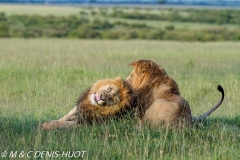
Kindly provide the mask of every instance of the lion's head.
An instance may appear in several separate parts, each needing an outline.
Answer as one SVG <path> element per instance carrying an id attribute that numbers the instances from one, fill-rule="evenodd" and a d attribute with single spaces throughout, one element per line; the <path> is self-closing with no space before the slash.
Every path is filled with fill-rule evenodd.
<path id="1" fill-rule="evenodd" d="M 126 95 L 130 95 L 130 94 L 126 92 L 130 92 L 129 86 L 127 84 L 122 78 L 118 77 L 114 78 L 116 79 L 106 79 L 97 81 L 91 88 L 90 90 L 89 97 L 91 104 L 97 106 L 103 106 L 108 107 L 106 106 L 111 106 L 119 104 L 122 100 L 126 99 Z"/>
<path id="2" fill-rule="evenodd" d="M 165 85 L 169 87 L 172 93 L 179 93 L 179 90 L 176 82 L 170 77 L 168 75 L 164 69 L 164 68 L 160 66 L 156 63 L 151 60 L 143 60 L 145 59 L 134 62 L 133 61 L 130 65 L 133 67 L 133 70 L 130 74 L 126 79 L 127 83 L 128 82 L 132 88 L 134 92 L 140 92 L 148 90 L 152 88 L 154 88 L 154 86 Z"/>

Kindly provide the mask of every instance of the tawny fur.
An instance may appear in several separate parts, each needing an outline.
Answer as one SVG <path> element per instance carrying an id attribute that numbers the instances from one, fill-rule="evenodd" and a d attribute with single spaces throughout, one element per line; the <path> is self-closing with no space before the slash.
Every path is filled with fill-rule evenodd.
<path id="1" fill-rule="evenodd" d="M 152 126 L 157 127 L 164 126 L 168 128 L 171 127 L 175 127 L 179 128 L 191 126 L 192 122 L 192 117 L 190 107 L 188 102 L 182 97 L 180 95 L 179 89 L 177 84 L 166 72 L 163 67 L 160 66 L 156 63 L 150 60 L 139 60 L 139 61 L 131 63 L 133 70 L 130 74 L 126 79 L 132 88 L 133 92 L 137 95 L 138 107 L 140 115 L 141 122 L 145 122 Z M 203 115 L 202 119 L 206 118 L 209 115 L 222 103 L 224 97 L 224 93 L 223 89 L 219 90 L 222 94 L 222 98 L 218 104 L 212 108 L 208 115 Z"/>

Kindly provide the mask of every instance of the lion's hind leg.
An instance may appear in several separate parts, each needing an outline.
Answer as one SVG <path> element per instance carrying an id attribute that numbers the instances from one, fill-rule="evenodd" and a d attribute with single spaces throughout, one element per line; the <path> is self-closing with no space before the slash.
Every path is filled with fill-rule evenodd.
<path id="1" fill-rule="evenodd" d="M 187 127 L 191 125 L 191 113 L 190 108 L 188 103 L 187 103 L 183 105 L 180 100 L 180 103 L 179 101 L 175 102 L 176 101 L 170 101 L 163 99 L 156 99 L 153 104 L 147 109 L 143 118 L 144 121 L 150 124 L 150 126 L 157 127 L 166 127 L 167 129 L 174 128 L 181 129 Z"/>
<path id="2" fill-rule="evenodd" d="M 153 104 L 147 109 L 143 118 L 143 122 L 147 122 L 150 126 L 155 127 L 164 127 L 169 128 L 174 122 L 177 117 L 178 107 L 179 106 L 175 103 L 172 103 L 164 99 L 156 99 Z"/>

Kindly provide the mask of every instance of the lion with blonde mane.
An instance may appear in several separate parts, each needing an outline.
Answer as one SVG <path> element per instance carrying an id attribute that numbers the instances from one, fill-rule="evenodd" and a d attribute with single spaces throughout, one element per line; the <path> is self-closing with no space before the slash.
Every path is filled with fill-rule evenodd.
<path id="1" fill-rule="evenodd" d="M 202 120 L 206 118 L 216 109 L 220 106 L 223 101 L 224 97 L 224 90 L 219 84 L 218 89 L 222 94 L 221 100 L 217 104 L 204 114 L 198 117 L 192 117 L 189 103 L 182 97 L 180 95 L 179 89 L 177 84 L 166 72 L 163 67 L 160 66 L 156 63 L 150 60 L 139 60 L 131 63 L 133 70 L 130 74 L 126 79 L 126 80 L 130 85 L 134 93 L 138 98 L 138 106 L 140 117 L 141 122 L 145 122 L 154 127 L 159 127 L 164 126 L 168 128 L 176 127 L 180 129 L 184 126 L 186 127 L 190 126 L 193 122 Z"/>
<path id="2" fill-rule="evenodd" d="M 111 118 L 121 117 L 123 115 L 127 113 L 131 110 L 131 106 L 132 92 L 130 88 L 128 83 L 121 78 L 117 77 L 114 79 L 106 79 L 98 81 L 94 84 L 80 96 L 75 107 L 68 113 L 59 120 L 53 120 L 40 125 L 40 128 L 44 130 L 51 130 L 61 128 L 70 128 L 84 123 L 89 124 L 96 122 L 100 123 L 107 120 Z"/>

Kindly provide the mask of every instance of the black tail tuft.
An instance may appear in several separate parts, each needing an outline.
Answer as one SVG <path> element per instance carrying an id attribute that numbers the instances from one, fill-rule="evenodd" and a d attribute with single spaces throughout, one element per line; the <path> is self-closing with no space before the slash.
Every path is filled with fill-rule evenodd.
<path id="1" fill-rule="evenodd" d="M 218 85 L 218 89 L 222 94 L 224 98 L 224 91 L 221 85 Z"/>

